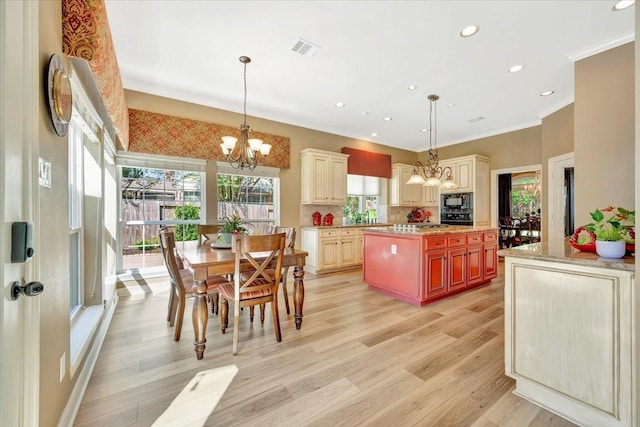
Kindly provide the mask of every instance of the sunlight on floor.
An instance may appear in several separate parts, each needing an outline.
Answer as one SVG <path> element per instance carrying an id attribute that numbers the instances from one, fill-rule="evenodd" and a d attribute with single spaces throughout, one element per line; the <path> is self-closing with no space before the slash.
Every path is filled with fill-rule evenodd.
<path id="1" fill-rule="evenodd" d="M 238 369 L 236 365 L 230 365 L 223 367 L 199 372 L 194 377 L 185 387 L 166 410 L 154 423 L 153 427 L 167 427 L 172 426 L 181 427 L 188 426 L 192 427 L 203 426 L 237 373 Z"/>

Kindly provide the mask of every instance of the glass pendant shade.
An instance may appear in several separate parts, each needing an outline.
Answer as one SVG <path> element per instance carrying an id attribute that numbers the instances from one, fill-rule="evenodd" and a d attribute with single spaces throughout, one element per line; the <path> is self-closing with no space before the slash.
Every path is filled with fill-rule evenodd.
<path id="1" fill-rule="evenodd" d="M 425 180 L 421 175 L 417 174 L 413 174 L 406 183 L 407 184 L 424 184 L 425 182 Z"/>
<path id="2" fill-rule="evenodd" d="M 440 180 L 434 176 L 429 176 L 431 177 L 428 177 L 423 185 L 426 186 L 440 186 L 441 184 Z"/>
<path id="3" fill-rule="evenodd" d="M 459 186 L 454 182 L 453 177 L 453 176 L 449 174 L 445 179 L 444 184 L 443 182 L 441 188 L 446 189 L 457 189 Z"/>

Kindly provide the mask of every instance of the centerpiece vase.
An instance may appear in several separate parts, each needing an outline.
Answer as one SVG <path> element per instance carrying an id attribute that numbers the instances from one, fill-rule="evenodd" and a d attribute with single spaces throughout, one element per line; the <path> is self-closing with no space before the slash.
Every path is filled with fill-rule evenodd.
<path id="1" fill-rule="evenodd" d="M 612 241 L 596 240 L 596 252 L 600 257 L 609 258 L 621 258 L 625 255 L 626 249 L 626 244 L 624 240 Z"/>

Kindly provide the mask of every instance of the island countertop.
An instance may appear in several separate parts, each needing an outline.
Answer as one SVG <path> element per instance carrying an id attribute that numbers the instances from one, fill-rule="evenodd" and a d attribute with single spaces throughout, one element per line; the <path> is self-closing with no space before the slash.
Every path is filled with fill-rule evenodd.
<path id="1" fill-rule="evenodd" d="M 522 258 L 573 264 L 594 267 L 598 267 L 626 271 L 635 271 L 635 256 L 626 256 L 620 259 L 613 259 L 600 257 L 595 253 L 578 251 L 569 245 L 568 238 L 563 239 L 552 239 L 547 241 L 498 250 L 498 256 Z"/>
<path id="2" fill-rule="evenodd" d="M 404 236 L 411 236 L 440 235 L 444 234 L 478 232 L 493 231 L 498 230 L 494 227 L 486 226 L 479 226 L 475 227 L 471 226 L 466 226 L 451 225 L 441 228 L 436 227 L 430 228 L 413 228 L 409 227 L 405 228 L 391 227 L 377 227 L 373 228 L 371 227 L 363 229 L 363 233 L 375 233 L 396 234 Z"/>

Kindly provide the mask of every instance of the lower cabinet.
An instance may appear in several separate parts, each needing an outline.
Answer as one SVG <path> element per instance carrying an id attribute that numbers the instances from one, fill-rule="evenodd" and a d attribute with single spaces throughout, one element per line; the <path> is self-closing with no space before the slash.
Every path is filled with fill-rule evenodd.
<path id="1" fill-rule="evenodd" d="M 497 276 L 497 233 L 493 231 L 484 232 L 448 235 L 446 238 L 441 236 L 425 237 L 425 244 L 423 290 L 425 300 L 439 299 L 444 296 L 486 283 Z"/>
<path id="2" fill-rule="evenodd" d="M 305 270 L 314 274 L 318 274 L 358 267 L 362 264 L 362 231 L 356 227 L 350 228 L 328 228 L 324 229 L 314 228 L 302 228 L 301 248 L 309 253 L 306 263 Z"/>

